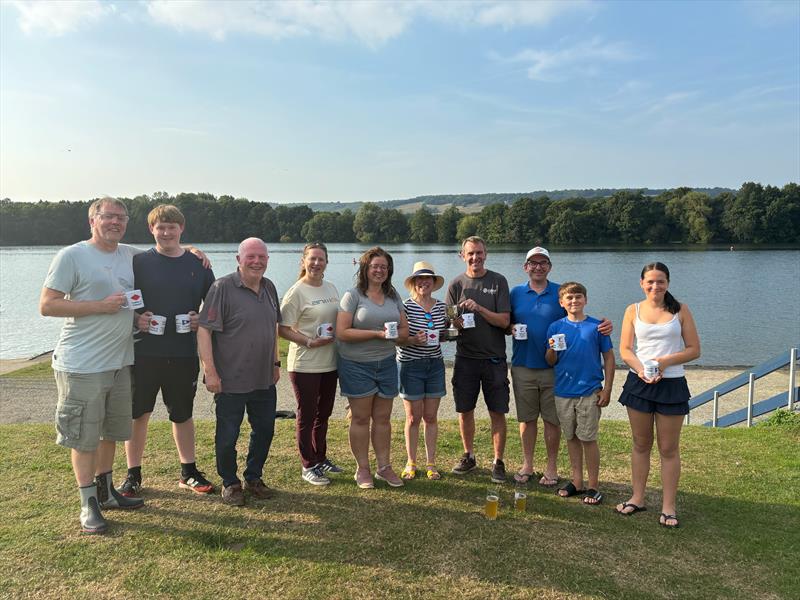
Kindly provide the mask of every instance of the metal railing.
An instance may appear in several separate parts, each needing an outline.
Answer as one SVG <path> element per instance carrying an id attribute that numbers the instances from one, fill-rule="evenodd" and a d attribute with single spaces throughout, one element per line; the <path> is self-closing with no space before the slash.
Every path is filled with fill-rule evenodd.
<path id="1" fill-rule="evenodd" d="M 720 384 L 690 399 L 690 412 L 686 417 L 686 424 L 690 423 L 691 410 L 713 401 L 712 416 L 711 420 L 704 423 L 705 426 L 716 427 L 725 427 L 739 423 L 746 422 L 748 427 L 752 426 L 753 418 L 757 417 L 785 406 L 790 411 L 794 409 L 800 390 L 795 384 L 798 355 L 798 348 L 794 347 L 778 356 L 757 366 L 747 370 Z M 755 381 L 789 365 L 789 371 L 787 391 L 775 395 L 765 400 L 755 403 Z M 747 406 L 719 418 L 719 401 L 721 397 L 745 386 L 747 384 Z"/>

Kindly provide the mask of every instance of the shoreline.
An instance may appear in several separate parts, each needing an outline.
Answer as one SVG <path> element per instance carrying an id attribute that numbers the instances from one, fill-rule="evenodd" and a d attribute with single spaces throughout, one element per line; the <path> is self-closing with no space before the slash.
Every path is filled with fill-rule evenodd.
<path id="1" fill-rule="evenodd" d="M 0 359 L 0 424 L 23 423 L 52 423 L 57 400 L 55 381 L 49 376 L 13 377 L 1 377 L 16 370 L 50 361 L 49 352 L 30 359 Z M 708 367 L 686 366 L 686 377 L 692 394 L 697 395 L 722 383 L 744 371 L 749 367 Z M 755 402 L 766 399 L 789 388 L 788 373 L 790 369 L 786 367 L 757 380 L 755 388 Z M 622 368 L 618 366 L 616 371 L 611 404 L 603 410 L 602 419 L 627 420 L 626 409 L 617 402 L 628 371 L 627 367 Z M 197 420 L 215 420 L 213 397 L 200 383 L 196 396 L 194 415 Z M 277 385 L 278 399 L 278 410 L 294 411 L 296 407 L 293 391 L 285 369 Z M 747 406 L 747 385 L 722 397 L 720 401 L 719 415 Z M 452 364 L 447 364 L 446 374 L 447 396 L 442 399 L 439 411 L 439 419 L 457 419 L 452 398 Z M 703 423 L 711 418 L 713 403 L 709 402 L 691 412 L 691 424 Z M 331 419 L 345 419 L 346 399 L 338 394 Z M 397 397 L 393 404 L 392 419 L 405 419 L 404 403 Z M 158 420 L 168 419 L 163 402 L 158 399 L 152 418 Z M 476 418 L 485 419 L 489 416 L 483 400 L 479 398 L 475 413 Z M 509 417 L 516 418 L 512 385 Z"/>

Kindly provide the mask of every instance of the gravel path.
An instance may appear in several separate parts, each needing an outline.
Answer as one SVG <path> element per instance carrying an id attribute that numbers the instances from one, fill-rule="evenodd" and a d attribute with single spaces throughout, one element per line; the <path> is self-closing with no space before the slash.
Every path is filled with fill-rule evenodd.
<path id="1" fill-rule="evenodd" d="M 45 423 L 52 422 L 57 399 L 55 382 L 48 378 L 16 378 L 0 376 L 0 423 Z M 686 370 L 691 393 L 698 394 L 740 373 L 742 369 L 723 369 L 691 368 Z M 756 381 L 756 402 L 788 389 L 788 368 Z M 603 419 L 627 419 L 625 409 L 616 402 L 628 370 L 617 369 L 611 405 L 603 410 Z M 200 386 L 195 403 L 195 419 L 214 419 L 212 395 Z M 295 400 L 288 377 L 284 371 L 278 385 L 278 410 L 295 410 Z M 720 415 L 747 405 L 747 394 L 746 387 L 723 397 L 720 408 Z M 448 396 L 442 400 L 439 413 L 440 419 L 453 419 L 457 417 L 453 406 L 450 382 L 453 370 L 448 366 L 447 373 Z M 702 407 L 692 412 L 692 423 L 701 423 L 711 417 L 711 402 Z M 346 398 L 338 397 L 334 409 L 333 418 L 345 418 Z M 403 403 L 397 399 L 393 407 L 393 418 L 401 420 L 404 416 Z M 166 420 L 167 414 L 159 399 L 153 418 Z M 479 400 L 476 416 L 480 418 L 489 418 L 484 404 Z M 512 400 L 510 417 L 516 415 Z"/>

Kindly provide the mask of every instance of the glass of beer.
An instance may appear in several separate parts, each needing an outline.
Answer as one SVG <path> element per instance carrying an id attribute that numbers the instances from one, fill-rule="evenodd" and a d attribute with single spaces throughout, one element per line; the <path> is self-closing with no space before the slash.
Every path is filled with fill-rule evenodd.
<path id="1" fill-rule="evenodd" d="M 490 520 L 496 520 L 499 512 L 499 493 L 494 490 L 489 490 L 486 496 L 486 500 L 484 510 L 486 518 Z"/>
<path id="2" fill-rule="evenodd" d="M 519 512 L 526 512 L 527 500 L 527 495 L 524 489 L 519 488 L 515 490 L 514 497 L 514 502 L 515 510 Z"/>

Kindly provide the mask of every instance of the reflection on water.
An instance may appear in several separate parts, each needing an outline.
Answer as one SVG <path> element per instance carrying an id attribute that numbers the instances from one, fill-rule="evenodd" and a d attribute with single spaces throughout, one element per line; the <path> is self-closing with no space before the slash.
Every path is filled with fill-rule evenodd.
<path id="1" fill-rule="evenodd" d="M 621 318 L 626 306 L 643 298 L 638 284 L 640 269 L 648 262 L 659 260 L 668 265 L 672 273 L 671 292 L 692 309 L 700 331 L 703 353 L 697 365 L 754 365 L 800 342 L 800 310 L 797 299 L 800 282 L 800 253 L 796 250 L 757 250 L 717 251 L 669 248 L 656 250 L 552 250 L 553 269 L 550 278 L 557 282 L 577 280 L 588 287 L 588 314 L 611 318 L 615 325 L 614 343 L 617 347 Z M 0 358 L 27 357 L 51 349 L 57 339 L 62 320 L 38 316 L 38 298 L 50 261 L 59 248 L 55 247 L 0 248 Z M 407 294 L 401 283 L 417 260 L 428 260 L 448 280 L 465 269 L 457 247 L 434 245 L 424 247 L 408 244 L 384 246 L 394 257 L 394 282 L 402 296 Z M 302 244 L 270 244 L 270 261 L 267 273 L 281 294 L 297 279 Z M 341 292 L 352 286 L 356 267 L 353 263 L 367 246 L 359 244 L 330 244 L 327 276 Z M 506 276 L 511 287 L 527 279 L 522 269 L 526 249 L 489 247 L 486 266 Z M 217 277 L 235 270 L 236 244 L 196 244 L 210 256 Z M 453 356 L 452 344 L 447 344 L 448 355 Z"/>

